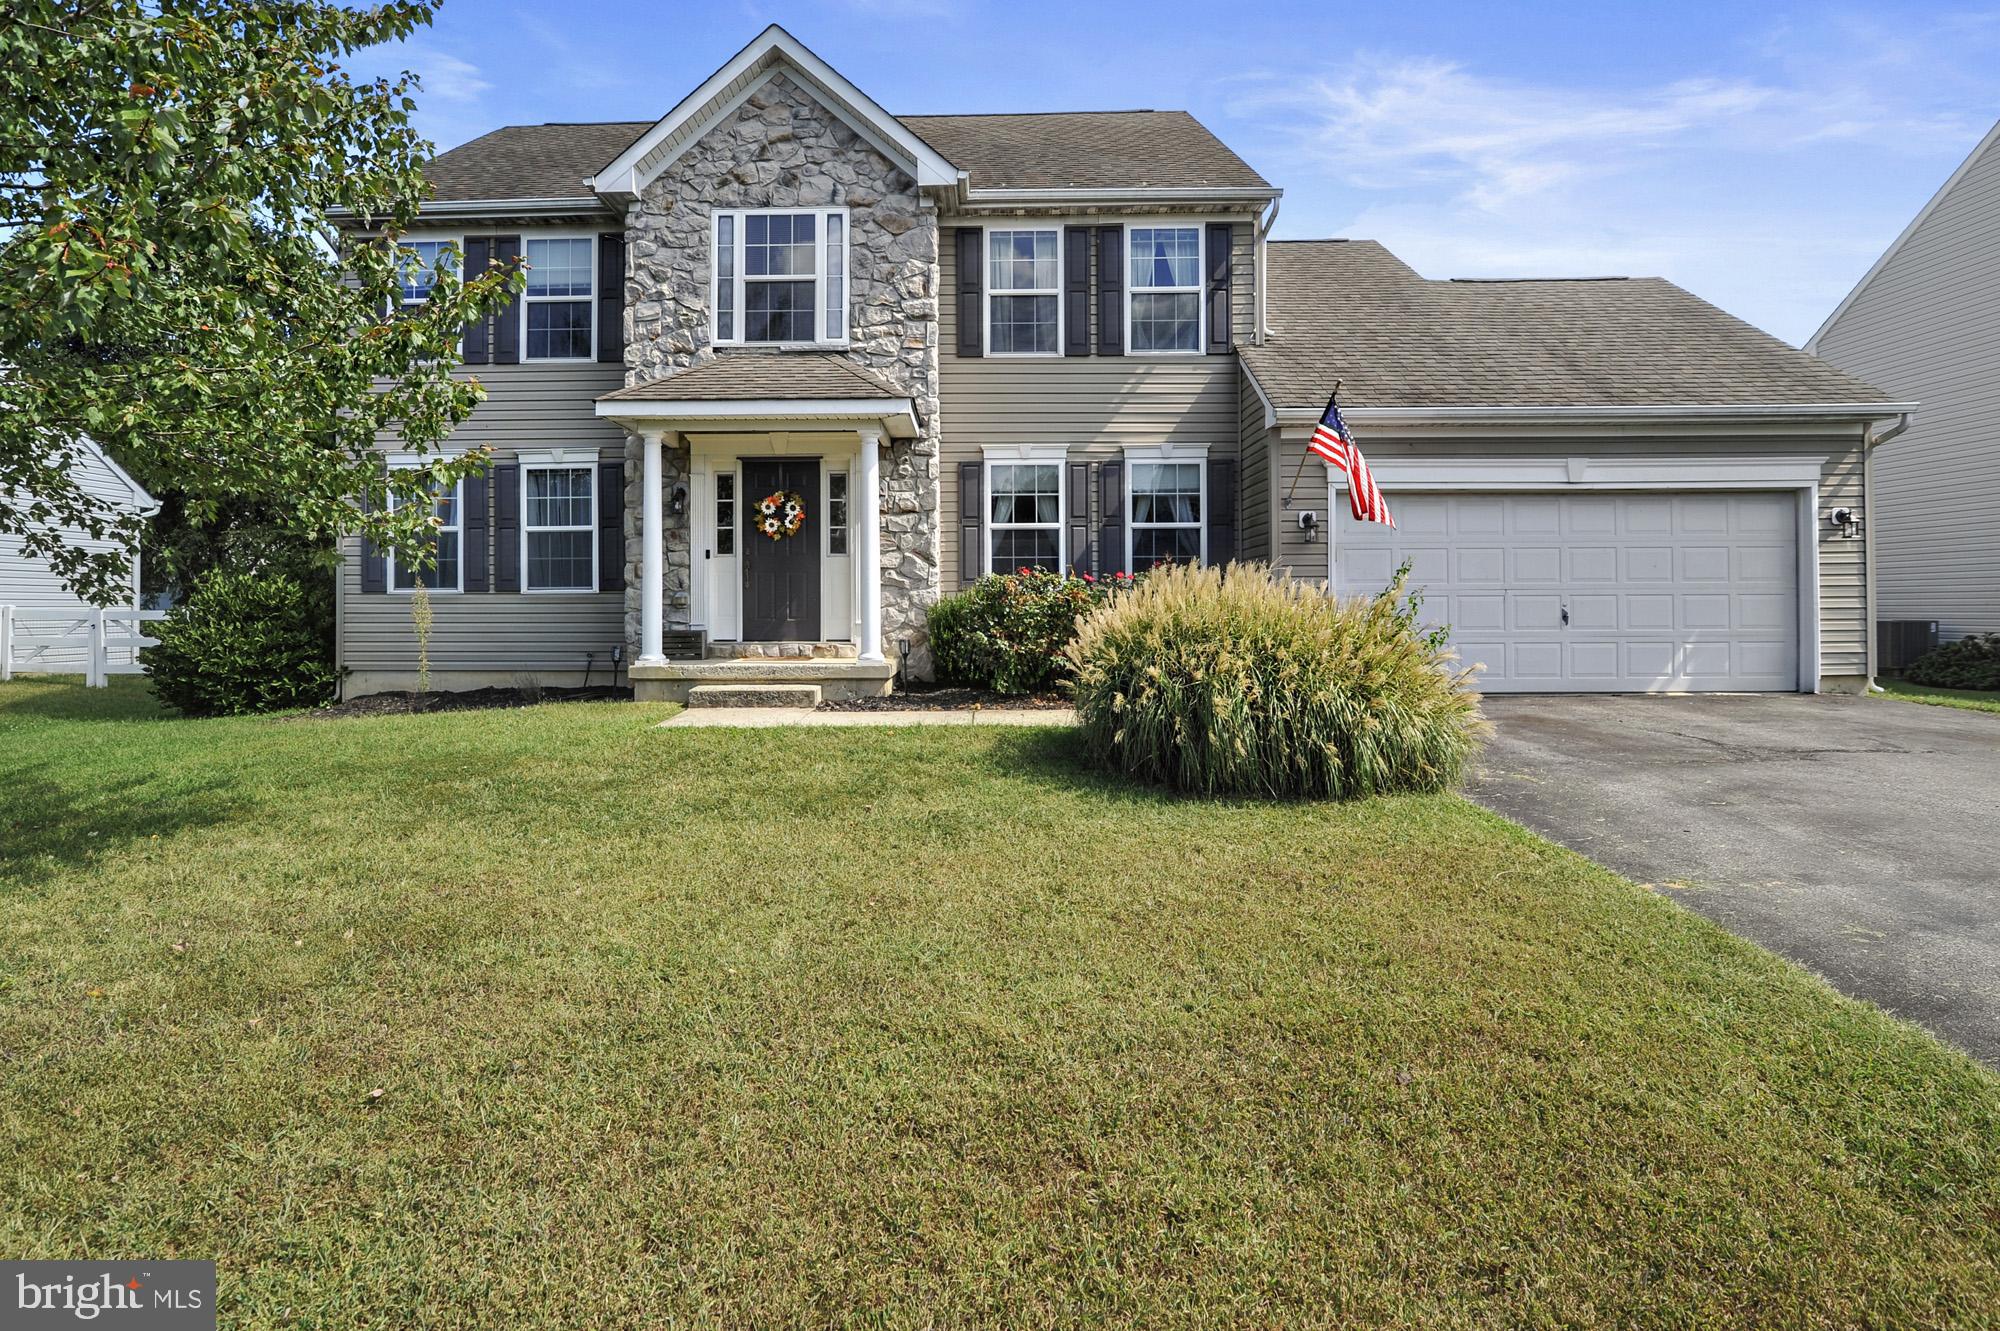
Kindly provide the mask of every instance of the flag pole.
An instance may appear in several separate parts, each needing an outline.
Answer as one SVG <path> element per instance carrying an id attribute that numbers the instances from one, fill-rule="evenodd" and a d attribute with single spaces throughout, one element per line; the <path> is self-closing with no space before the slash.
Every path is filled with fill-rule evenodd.
<path id="1" fill-rule="evenodd" d="M 1297 485 L 1305 464 L 1309 449 L 1302 449 L 1301 460 L 1297 469 L 1285 500 L 1285 507 L 1289 507 L 1295 495 Z M 1341 378 L 1336 378 L 1329 400 L 1329 409 L 1337 403 L 1337 395 L 1342 382 Z M 1329 503 L 1332 497 L 1329 493 Z"/>

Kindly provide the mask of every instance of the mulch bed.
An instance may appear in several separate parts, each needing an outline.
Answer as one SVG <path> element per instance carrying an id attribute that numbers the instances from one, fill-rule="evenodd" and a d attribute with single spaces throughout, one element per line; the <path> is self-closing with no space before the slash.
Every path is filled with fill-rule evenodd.
<path id="1" fill-rule="evenodd" d="M 1011 695 L 973 687 L 934 687 L 918 685 L 901 689 L 887 697 L 872 697 L 819 703 L 817 711 L 960 711 L 1005 709 L 1048 710 L 1068 708 L 1073 704 L 1067 696 L 1055 693 Z"/>
<path id="2" fill-rule="evenodd" d="M 303 714 L 300 719 L 334 719 L 522 707 L 561 702 L 631 701 L 634 693 L 630 687 L 594 686 L 586 688 L 546 688 L 536 689 L 492 687 L 458 692 L 390 692 L 368 695 Z"/>

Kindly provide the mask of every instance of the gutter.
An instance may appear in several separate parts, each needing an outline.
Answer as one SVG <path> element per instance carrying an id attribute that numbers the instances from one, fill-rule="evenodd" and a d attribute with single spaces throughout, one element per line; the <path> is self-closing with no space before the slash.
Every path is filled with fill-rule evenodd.
<path id="1" fill-rule="evenodd" d="M 1272 187 L 1100 188 L 966 188 L 962 205 L 966 210 L 1015 208 L 1041 205 L 1068 206 L 1099 204 L 1109 206 L 1140 205 L 1200 205 L 1253 204 L 1261 206 L 1280 197 L 1283 191 Z"/>
<path id="2" fill-rule="evenodd" d="M 419 212 L 420 224 L 450 217 L 482 218 L 495 217 L 557 217 L 612 212 L 603 198 L 595 195 L 517 199 L 439 200 L 423 206 Z M 331 220 L 351 223 L 360 221 L 360 215 L 349 208 L 329 208 L 325 214 Z"/>
<path id="3" fill-rule="evenodd" d="M 1253 344 L 1262 345 L 1268 335 L 1267 316 L 1268 303 L 1267 298 L 1267 245 L 1269 235 L 1275 225 L 1281 206 L 1281 197 L 1274 197 L 1270 202 L 1268 212 L 1259 225 L 1256 248 L 1256 313 Z"/>
<path id="4" fill-rule="evenodd" d="M 1901 411 L 1894 424 L 1880 431 L 1870 431 L 1864 435 L 1863 481 L 1864 589 L 1864 601 L 1867 624 L 1865 646 L 1866 692 L 1883 692 L 1876 680 L 1878 645 L 1876 614 L 1877 583 L 1873 515 L 1874 484 L 1873 479 L 1873 458 L 1876 449 L 1906 432 L 1911 423 L 1911 411 Z"/>
<path id="5" fill-rule="evenodd" d="M 1474 425 L 1478 424 L 1549 425 L 1607 424 L 1707 420 L 1877 420 L 1913 412 L 1916 403 L 1863 403 L 1779 404 L 1669 404 L 1634 406 L 1559 406 L 1343 407 L 1343 416 L 1351 422 L 1384 425 Z M 1280 407 L 1275 413 L 1277 425 L 1310 425 L 1318 422 L 1322 406 Z"/>

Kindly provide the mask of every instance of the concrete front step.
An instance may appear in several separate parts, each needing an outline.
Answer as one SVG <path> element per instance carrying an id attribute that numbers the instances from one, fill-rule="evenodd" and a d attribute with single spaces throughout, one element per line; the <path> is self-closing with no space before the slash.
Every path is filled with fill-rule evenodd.
<path id="1" fill-rule="evenodd" d="M 688 688 L 687 705 L 691 708 L 791 708 L 812 709 L 822 701 L 822 690 L 818 684 L 741 682 L 694 685 Z"/>
<path id="2" fill-rule="evenodd" d="M 659 663 L 634 663 L 627 672 L 638 700 L 687 703 L 694 688 L 712 686 L 737 687 L 775 685 L 805 685 L 817 688 L 823 701 L 888 695 L 893 687 L 896 669 L 892 663 L 849 660 L 737 660 L 668 661 Z"/>

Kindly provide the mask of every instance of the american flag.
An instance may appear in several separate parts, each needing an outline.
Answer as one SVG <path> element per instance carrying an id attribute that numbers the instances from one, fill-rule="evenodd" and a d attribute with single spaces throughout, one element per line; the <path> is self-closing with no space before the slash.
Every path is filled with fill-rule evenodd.
<path id="1" fill-rule="evenodd" d="M 1310 450 L 1347 474 L 1352 514 L 1355 520 L 1379 522 L 1394 529 L 1395 523 L 1362 454 L 1340 414 L 1335 397 L 1330 397 L 1326 409 L 1308 444 Z"/>

